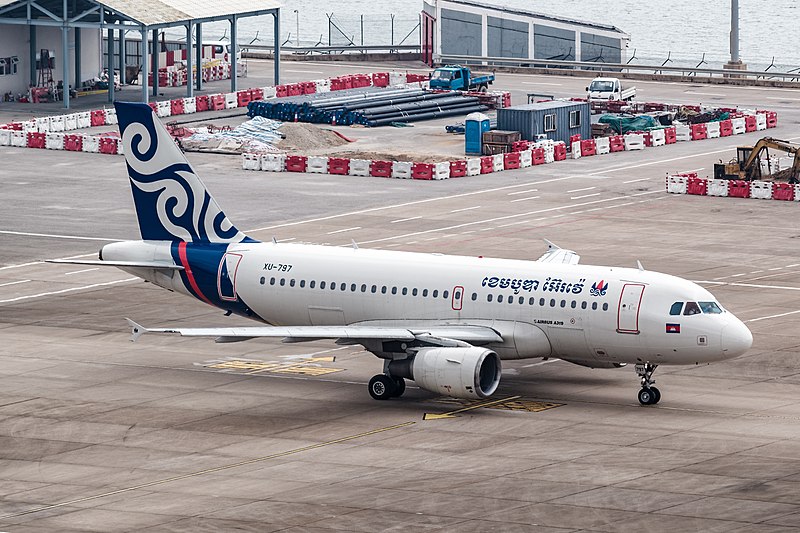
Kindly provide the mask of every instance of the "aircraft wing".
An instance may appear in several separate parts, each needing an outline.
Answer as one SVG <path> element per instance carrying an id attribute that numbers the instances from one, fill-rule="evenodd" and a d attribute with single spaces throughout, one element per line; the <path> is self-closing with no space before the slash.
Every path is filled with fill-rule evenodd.
<path id="1" fill-rule="evenodd" d="M 126 319 L 132 330 L 132 341 L 137 340 L 143 333 L 163 333 L 197 337 L 214 337 L 217 342 L 237 342 L 261 337 L 282 338 L 284 342 L 303 342 L 324 339 L 336 339 L 341 344 L 356 343 L 362 340 L 405 341 L 422 340 L 436 344 L 457 342 L 471 344 L 486 344 L 504 341 L 502 336 L 490 327 L 474 325 L 437 326 L 425 328 L 414 328 L 367 326 L 270 326 L 202 328 L 146 328 L 129 319 Z"/>
<path id="2" fill-rule="evenodd" d="M 540 262 L 566 264 L 579 264 L 580 256 L 574 251 L 561 248 L 549 241 L 545 239 L 549 249 L 536 261 Z"/>
<path id="3" fill-rule="evenodd" d="M 49 263 L 68 264 L 96 266 L 110 266 L 123 268 L 125 267 L 134 268 L 148 268 L 174 270 L 184 270 L 184 266 L 176 265 L 172 263 L 153 261 L 118 261 L 96 260 L 70 260 L 55 259 L 44 261 Z"/>

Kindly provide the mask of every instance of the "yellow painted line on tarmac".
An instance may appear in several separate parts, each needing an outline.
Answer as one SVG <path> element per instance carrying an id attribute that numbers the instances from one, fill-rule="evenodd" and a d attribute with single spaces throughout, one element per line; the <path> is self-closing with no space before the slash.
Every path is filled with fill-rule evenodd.
<path id="1" fill-rule="evenodd" d="M 307 446 L 221 466 L 215 467 L 140 484 L 95 495 L 70 500 L 54 504 L 37 507 L 23 511 L 0 516 L 1 520 L 32 514 L 111 496 L 125 493 L 208 474 L 288 456 L 320 448 L 406 427 L 413 425 L 415 421 L 410 421 L 393 425 Z"/>
<path id="2" fill-rule="evenodd" d="M 456 418 L 456 414 L 462 413 L 480 408 L 493 406 L 494 405 L 519 399 L 522 396 L 514 396 L 506 398 L 477 404 L 441 414 L 429 413 L 425 413 L 422 420 L 434 420 L 450 418 Z"/>

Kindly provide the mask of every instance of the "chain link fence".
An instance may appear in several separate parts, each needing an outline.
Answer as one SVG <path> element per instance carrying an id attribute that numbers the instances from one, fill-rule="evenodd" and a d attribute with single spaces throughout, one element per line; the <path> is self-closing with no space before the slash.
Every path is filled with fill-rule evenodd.
<path id="1" fill-rule="evenodd" d="M 420 44 L 420 22 L 419 17 L 410 18 L 393 15 L 365 15 L 340 17 L 332 13 L 328 15 L 328 29 L 327 46 L 355 46 L 416 45 Z"/>

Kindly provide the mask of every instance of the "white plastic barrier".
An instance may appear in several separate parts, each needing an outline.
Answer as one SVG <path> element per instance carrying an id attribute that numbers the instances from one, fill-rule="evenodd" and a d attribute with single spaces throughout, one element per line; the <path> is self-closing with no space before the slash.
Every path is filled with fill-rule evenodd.
<path id="1" fill-rule="evenodd" d="M 156 112 L 157 116 L 162 117 L 167 117 L 171 116 L 171 105 L 170 101 L 160 101 L 156 103 L 157 107 Z"/>
<path id="2" fill-rule="evenodd" d="M 77 129 L 77 114 L 73 113 L 74 114 L 69 114 L 64 116 L 64 131 L 72 131 Z"/>
<path id="3" fill-rule="evenodd" d="M 27 134 L 23 131 L 16 130 L 12 130 L 10 134 L 10 146 L 19 147 L 23 147 L 27 146 Z"/>
<path id="4" fill-rule="evenodd" d="M 2 129 L 0 129 L 0 146 L 9 146 L 11 143 L 11 134 L 12 130 Z"/>
<path id="5" fill-rule="evenodd" d="M 319 174 L 327 173 L 328 169 L 328 157 L 322 156 L 308 156 L 307 161 L 306 172 L 311 173 L 321 173 Z"/>
<path id="6" fill-rule="evenodd" d="M 555 160 L 554 154 L 554 150 L 550 150 L 546 149 L 545 152 L 545 162 L 546 164 L 553 163 Z"/>
<path id="7" fill-rule="evenodd" d="M 117 138 L 116 140 L 117 150 L 117 154 L 122 155 L 124 155 L 124 145 L 121 138 Z"/>
<path id="8" fill-rule="evenodd" d="M 113 125 L 118 124 L 118 120 L 116 110 L 117 109 L 105 109 L 105 117 L 106 125 Z M 171 112 L 171 105 L 170 107 L 170 114 Z"/>
<path id="9" fill-rule="evenodd" d="M 49 117 L 50 121 L 49 132 L 63 132 L 65 127 L 64 116 L 60 115 L 61 116 L 55 116 Z"/>
<path id="10" fill-rule="evenodd" d="M 772 182 L 758 181 L 751 181 L 750 193 L 750 197 L 754 199 L 772 199 Z"/>
<path id="11" fill-rule="evenodd" d="M 492 156 L 493 172 L 500 172 L 505 169 L 504 164 L 504 154 L 496 154 Z"/>
<path id="12" fill-rule="evenodd" d="M 451 163 L 447 162 L 434 163 L 433 175 L 433 179 L 437 180 L 448 179 L 450 176 L 450 164 Z"/>
<path id="13" fill-rule="evenodd" d="M 197 111 L 196 101 L 196 97 L 183 97 L 184 107 L 184 113 L 187 114 L 196 113 Z"/>
<path id="14" fill-rule="evenodd" d="M 596 152 L 599 155 L 604 155 L 610 153 L 610 141 L 608 137 L 600 137 L 593 139 L 595 140 Z"/>
<path id="15" fill-rule="evenodd" d="M 733 132 L 734 135 L 742 134 L 746 132 L 745 119 L 743 118 L 736 118 L 731 120 Z"/>
<path id="16" fill-rule="evenodd" d="M 261 171 L 281 172 L 285 170 L 285 154 L 263 154 L 261 157 Z"/>
<path id="17" fill-rule="evenodd" d="M 242 153 L 242 168 L 245 170 L 261 170 L 261 155 L 252 153 Z"/>
<path id="18" fill-rule="evenodd" d="M 643 150 L 645 147 L 644 136 L 641 134 L 630 133 L 625 135 L 624 136 L 624 143 L 626 151 L 635 150 Z"/>
<path id="19" fill-rule="evenodd" d="M 794 201 L 800 202 L 800 184 L 795 184 L 794 187 Z"/>
<path id="20" fill-rule="evenodd" d="M 756 119 L 756 127 L 757 131 L 767 130 L 767 126 L 766 115 L 763 113 L 758 113 L 755 115 Z"/>
<path id="21" fill-rule="evenodd" d="M 232 109 L 238 107 L 238 96 L 236 92 L 230 93 L 225 93 L 225 109 Z"/>
<path id="22" fill-rule="evenodd" d="M 319 80 L 314 80 L 315 85 L 317 93 L 330 92 L 331 83 L 329 79 L 321 79 Z"/>
<path id="23" fill-rule="evenodd" d="M 530 149 L 520 152 L 520 168 L 526 168 L 532 166 L 532 153 Z"/>
<path id="24" fill-rule="evenodd" d="M 406 73 L 391 71 L 393 72 L 389 72 L 389 85 L 391 86 L 404 85 L 406 82 Z"/>
<path id="25" fill-rule="evenodd" d="M 675 124 L 676 137 L 676 141 L 680 142 L 683 141 L 691 141 L 691 128 L 687 125 Z"/>
<path id="26" fill-rule="evenodd" d="M 707 134 L 707 138 L 720 138 L 720 126 L 719 122 L 714 121 L 706 123 Z"/>
<path id="27" fill-rule="evenodd" d="M 465 161 L 467 161 L 467 167 L 466 176 L 475 176 L 480 175 L 481 169 L 481 162 L 480 158 L 469 158 Z"/>
<path id="28" fill-rule="evenodd" d="M 25 133 L 32 132 L 36 132 L 38 131 L 36 121 L 34 120 L 27 120 L 29 121 L 25 121 L 21 122 L 22 130 Z M 49 121 L 47 123 L 49 126 Z"/>
<path id="29" fill-rule="evenodd" d="M 728 187 L 729 183 L 728 180 L 720 179 L 708 179 L 707 182 L 707 196 L 717 196 L 724 197 L 728 196 Z"/>
<path id="30" fill-rule="evenodd" d="M 401 162 L 397 161 L 392 163 L 392 172 L 391 176 L 394 178 L 405 179 L 411 179 L 412 162 Z"/>
<path id="31" fill-rule="evenodd" d="M 361 159 L 351 159 L 349 166 L 349 175 L 356 176 L 370 176 L 370 161 Z"/>
<path id="32" fill-rule="evenodd" d="M 52 150 L 64 150 L 64 133 L 46 133 L 45 140 L 45 148 Z"/>
<path id="33" fill-rule="evenodd" d="M 665 129 L 656 129 L 651 131 L 651 142 L 653 147 L 663 146 L 666 144 Z"/>
<path id="34" fill-rule="evenodd" d="M 77 129 L 87 128 L 91 127 L 91 115 L 88 111 L 86 112 L 81 112 L 77 113 Z"/>
<path id="35" fill-rule="evenodd" d="M 582 154 L 581 145 L 580 141 L 576 141 L 571 144 L 571 155 L 572 159 L 577 159 L 581 158 Z"/>
<path id="36" fill-rule="evenodd" d="M 675 194 L 686 194 L 687 190 L 687 177 L 683 176 L 667 176 L 667 192 Z"/>
<path id="37" fill-rule="evenodd" d="M 48 133 L 50 130 L 50 117 L 41 117 L 35 119 L 35 127 L 34 131 L 45 133 Z"/>
<path id="38" fill-rule="evenodd" d="M 84 152 L 95 153 L 99 152 L 99 136 L 86 135 L 83 139 L 82 146 L 82 151 Z"/>
<path id="39" fill-rule="evenodd" d="M 263 99 L 268 99 L 277 97 L 276 96 L 276 88 L 273 86 L 267 86 L 260 88 L 263 92 Z"/>

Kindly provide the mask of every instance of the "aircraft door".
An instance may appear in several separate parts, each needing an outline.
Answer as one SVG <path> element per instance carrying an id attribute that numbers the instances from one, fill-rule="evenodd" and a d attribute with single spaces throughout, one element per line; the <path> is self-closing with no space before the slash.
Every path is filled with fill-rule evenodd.
<path id="1" fill-rule="evenodd" d="M 638 334 L 640 331 L 638 322 L 641 302 L 645 285 L 641 284 L 625 284 L 623 287 L 618 308 L 618 321 L 617 332 L 627 334 Z"/>
<path id="2" fill-rule="evenodd" d="M 454 286 L 452 294 L 452 309 L 456 311 L 461 311 L 462 309 L 464 293 L 464 288 L 461 286 Z"/>
<path id="3" fill-rule="evenodd" d="M 227 301 L 236 301 L 238 298 L 236 292 L 236 274 L 243 255 L 234 253 L 225 253 L 221 259 L 218 271 L 218 292 L 220 299 Z"/>

